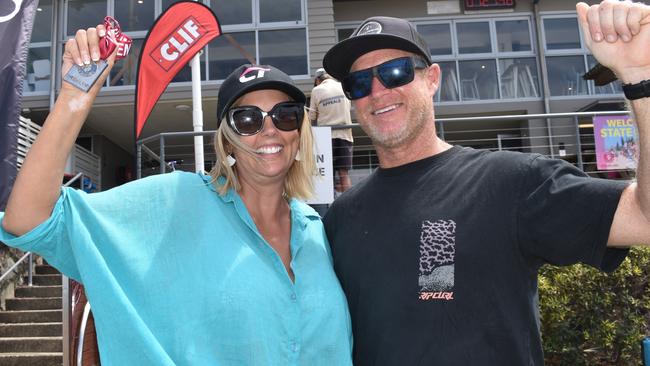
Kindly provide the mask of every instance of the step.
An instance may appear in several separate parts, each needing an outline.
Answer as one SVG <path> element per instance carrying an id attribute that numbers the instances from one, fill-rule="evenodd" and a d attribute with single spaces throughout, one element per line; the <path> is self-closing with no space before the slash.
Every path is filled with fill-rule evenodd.
<path id="1" fill-rule="evenodd" d="M 43 286 L 54 286 L 58 285 L 58 286 L 62 285 L 62 277 L 59 273 L 59 275 L 34 275 L 33 278 L 33 283 L 34 285 Z M 28 283 L 28 279 L 26 276 L 24 279 L 25 283 Z"/>
<path id="2" fill-rule="evenodd" d="M 0 366 L 63 366 L 63 357 L 62 352 L 47 353 L 43 352 L 37 353 L 0 353 Z"/>
<path id="3" fill-rule="evenodd" d="M 55 268 L 51 266 L 47 265 L 39 265 L 35 266 L 35 273 L 40 275 L 47 274 L 60 274 L 60 272 Z"/>
<path id="4" fill-rule="evenodd" d="M 62 309 L 62 297 L 57 297 L 59 298 L 53 297 L 55 298 L 22 298 L 6 299 L 6 310 L 10 311 L 21 310 L 43 310 L 58 309 Z"/>
<path id="5" fill-rule="evenodd" d="M 62 336 L 58 337 L 12 337 L 0 338 L 0 353 L 39 352 L 62 352 L 63 348 Z"/>
<path id="6" fill-rule="evenodd" d="M 62 321 L 62 309 L 57 310 L 33 310 L 11 311 L 0 311 L 0 323 L 37 323 L 60 322 Z"/>
<path id="7" fill-rule="evenodd" d="M 15 290 L 15 298 L 29 298 L 52 297 L 62 297 L 62 286 L 17 286 Z"/>
<path id="8" fill-rule="evenodd" d="M 62 323 L 58 322 L 51 322 L 49 323 L 10 323 L 0 324 L 0 337 L 33 337 L 56 336 L 62 336 Z"/>

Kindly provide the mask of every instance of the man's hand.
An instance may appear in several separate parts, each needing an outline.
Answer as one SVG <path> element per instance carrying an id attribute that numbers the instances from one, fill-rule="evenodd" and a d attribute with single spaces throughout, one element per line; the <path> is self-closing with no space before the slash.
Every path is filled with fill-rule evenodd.
<path id="1" fill-rule="evenodd" d="M 650 6 L 640 3 L 633 3 L 629 1 L 605 0 L 599 4 L 591 6 L 584 3 L 577 3 L 576 8 L 580 24 L 583 32 L 585 43 L 596 59 L 603 65 L 611 69 L 623 83 L 635 83 L 650 78 L 650 24 Z"/>

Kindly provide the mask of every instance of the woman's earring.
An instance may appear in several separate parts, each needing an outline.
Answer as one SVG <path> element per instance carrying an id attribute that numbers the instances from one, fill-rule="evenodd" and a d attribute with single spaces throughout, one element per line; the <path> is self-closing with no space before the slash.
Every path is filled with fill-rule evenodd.
<path id="1" fill-rule="evenodd" d="M 301 160 L 300 155 L 300 150 L 298 150 L 295 156 L 295 160 L 298 161 L 300 161 Z"/>
<path id="2" fill-rule="evenodd" d="M 236 160 L 231 154 L 227 155 L 226 160 L 229 167 L 235 166 Z"/>

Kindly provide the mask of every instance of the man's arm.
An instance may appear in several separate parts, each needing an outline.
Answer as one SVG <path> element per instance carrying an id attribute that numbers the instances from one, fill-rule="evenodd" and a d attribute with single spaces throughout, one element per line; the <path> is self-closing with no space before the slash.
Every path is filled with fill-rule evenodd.
<path id="1" fill-rule="evenodd" d="M 115 59 L 115 51 L 107 60 L 109 65 L 87 94 L 63 80 L 60 94 L 39 135 L 31 148 L 19 173 L 9 198 L 2 224 L 5 230 L 15 235 L 23 235 L 48 218 L 59 196 L 67 158 L 71 151 L 81 128 L 103 83 L 110 71 Z M 104 35 L 105 29 L 103 25 L 85 30 L 79 30 L 74 38 L 67 41 L 63 58 L 62 75 L 67 74 L 74 64 L 81 65 L 100 60 L 99 37 Z"/>
<path id="2" fill-rule="evenodd" d="M 624 84 L 635 84 L 641 81 L 650 79 L 650 7 L 640 3 L 624 2 L 613 0 L 606 0 L 597 5 L 589 6 L 584 3 L 578 3 L 576 8 L 587 46 L 598 61 L 603 65 L 611 69 Z M 625 189 L 618 204 L 611 228 L 608 242 L 608 246 L 628 246 L 637 244 L 650 245 L 650 161 L 650 97 L 631 101 L 632 110 L 635 116 L 639 138 L 640 155 L 637 171 L 637 181 Z"/>

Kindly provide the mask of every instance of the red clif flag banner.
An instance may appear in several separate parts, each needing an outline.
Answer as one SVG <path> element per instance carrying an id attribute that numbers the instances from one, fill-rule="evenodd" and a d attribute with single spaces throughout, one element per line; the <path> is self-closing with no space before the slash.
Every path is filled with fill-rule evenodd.
<path id="1" fill-rule="evenodd" d="M 37 0 L 0 0 L 0 62 L 0 212 L 4 209 L 17 174 L 17 164 L 19 119 L 21 108 L 21 103 L 28 53 L 28 47 L 34 22 Z"/>
<path id="2" fill-rule="evenodd" d="M 135 117 L 135 137 L 138 138 L 154 106 L 172 79 L 208 42 L 222 34 L 217 18 L 210 8 L 200 3 L 192 1 L 185 1 L 175 3 L 159 16 L 145 38 L 139 58 L 136 88 Z"/>

